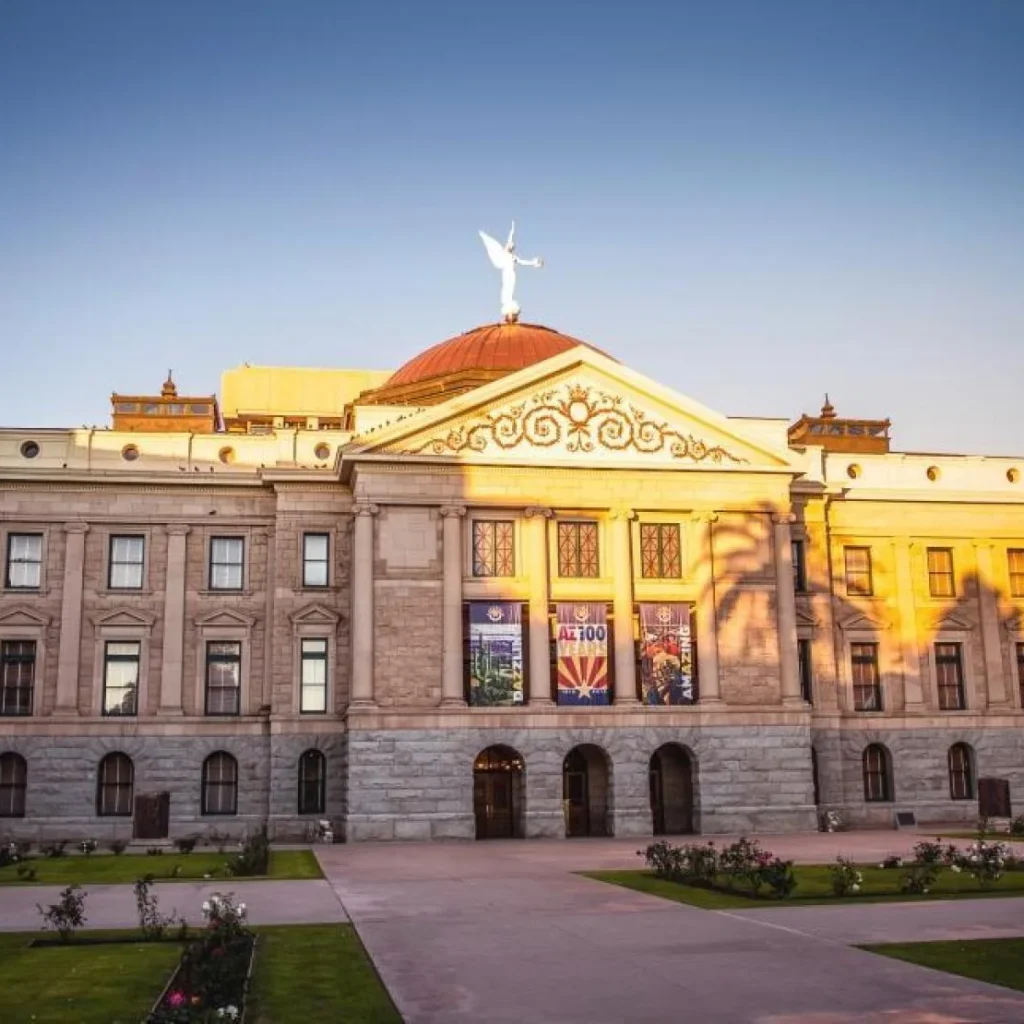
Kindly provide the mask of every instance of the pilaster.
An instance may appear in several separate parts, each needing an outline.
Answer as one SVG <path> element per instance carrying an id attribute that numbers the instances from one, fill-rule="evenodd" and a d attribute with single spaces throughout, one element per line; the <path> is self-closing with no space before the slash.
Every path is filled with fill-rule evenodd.
<path id="1" fill-rule="evenodd" d="M 83 595 L 83 578 L 85 551 L 85 538 L 90 528 L 87 524 L 73 522 L 63 526 L 66 537 L 65 549 L 56 699 L 55 715 L 79 715 L 78 701 Z"/>

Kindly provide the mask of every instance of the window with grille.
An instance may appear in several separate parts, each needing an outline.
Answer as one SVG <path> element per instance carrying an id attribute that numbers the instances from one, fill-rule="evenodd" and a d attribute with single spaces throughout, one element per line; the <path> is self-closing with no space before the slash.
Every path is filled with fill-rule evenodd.
<path id="1" fill-rule="evenodd" d="M 892 800 L 892 784 L 888 752 L 884 747 L 878 744 L 871 744 L 865 750 L 863 756 L 863 774 L 864 794 L 866 802 L 888 802 Z"/>
<path id="2" fill-rule="evenodd" d="M 791 543 L 793 577 L 795 591 L 800 594 L 808 590 L 805 552 L 805 542 L 801 539 L 795 539 Z"/>
<path id="3" fill-rule="evenodd" d="M 854 707 L 856 711 L 882 711 L 882 698 L 877 643 L 852 643 L 851 648 L 851 662 L 854 696 Z"/>
<path id="4" fill-rule="evenodd" d="M 961 643 L 936 643 L 935 648 L 935 658 L 939 708 L 943 710 L 962 710 L 965 706 L 962 649 Z"/>
<path id="5" fill-rule="evenodd" d="M 326 764 L 324 756 L 319 750 L 312 749 L 304 752 L 299 760 L 298 809 L 298 814 L 321 814 L 325 812 L 326 804 Z"/>
<path id="6" fill-rule="evenodd" d="M 97 802 L 97 813 L 101 816 L 131 816 L 132 812 L 134 772 L 132 759 L 122 753 L 112 753 L 105 756 L 100 763 L 98 775 Z"/>
<path id="7" fill-rule="evenodd" d="M 27 767 L 25 759 L 18 754 L 11 751 L 0 755 L 0 817 L 24 817 L 27 785 Z"/>
<path id="8" fill-rule="evenodd" d="M 209 641 L 207 645 L 206 656 L 206 698 L 205 707 L 207 715 L 238 715 L 240 710 L 241 662 L 241 642 Z"/>
<path id="9" fill-rule="evenodd" d="M 237 763 L 234 757 L 224 751 L 211 754 L 204 762 L 202 772 L 202 814 L 207 815 L 233 815 L 237 813 L 238 779 Z"/>
<path id="10" fill-rule="evenodd" d="M 143 585 L 145 538 L 141 536 L 110 536 L 108 583 L 109 589 L 141 589 Z"/>
<path id="11" fill-rule="evenodd" d="M 325 533 L 306 533 L 303 537 L 303 587 L 326 587 L 329 583 L 329 536 Z"/>
<path id="12" fill-rule="evenodd" d="M 36 656 L 36 641 L 18 640 L 0 642 L 0 715 L 9 716 L 31 715 L 33 708 L 33 697 Z"/>
<path id="13" fill-rule="evenodd" d="M 41 585 L 42 553 L 42 534 L 9 533 L 7 542 L 6 587 L 12 589 L 39 589 Z"/>
<path id="14" fill-rule="evenodd" d="M 300 652 L 301 670 L 300 711 L 304 713 L 324 713 L 327 709 L 327 680 L 328 640 L 319 638 L 307 638 L 301 640 Z"/>
<path id="15" fill-rule="evenodd" d="M 872 572 L 871 551 L 869 547 L 846 547 L 844 551 L 846 584 L 847 594 L 857 596 L 871 596 L 873 592 L 873 579 Z"/>
<path id="16" fill-rule="evenodd" d="M 809 704 L 813 704 L 813 688 L 812 684 L 813 670 L 811 643 L 810 639 L 800 638 L 798 642 L 798 664 L 802 698 Z"/>
<path id="17" fill-rule="evenodd" d="M 952 550 L 947 548 L 928 548 L 927 553 L 927 563 L 930 595 L 934 597 L 955 597 L 955 590 L 953 560 Z"/>
<path id="18" fill-rule="evenodd" d="M 949 749 L 948 760 L 950 797 L 954 800 L 974 800 L 974 786 L 972 766 L 972 755 L 970 747 L 963 743 L 956 743 Z"/>
<path id="19" fill-rule="evenodd" d="M 559 522 L 557 531 L 558 563 L 559 576 L 569 578 L 596 578 L 599 574 L 598 543 L 598 524 L 593 522 Z"/>
<path id="20" fill-rule="evenodd" d="M 1024 597 L 1024 549 L 1009 549 L 1008 554 L 1009 579 L 1011 596 L 1016 597 Z"/>
<path id="21" fill-rule="evenodd" d="M 514 577 L 514 525 L 512 521 L 490 520 L 474 520 L 472 524 L 472 541 L 473 575 L 479 577 Z"/>
<path id="22" fill-rule="evenodd" d="M 244 571 L 244 540 L 240 537 L 212 537 L 210 544 L 209 588 L 216 590 L 239 590 L 243 589 Z"/>
<path id="23" fill-rule="evenodd" d="M 104 654 L 104 678 L 102 714 L 108 716 L 133 716 L 137 714 L 137 700 L 139 679 L 141 644 L 137 642 L 106 642 Z"/>
<path id="24" fill-rule="evenodd" d="M 649 523 L 641 523 L 640 528 L 641 577 L 659 579 L 681 577 L 681 560 L 680 529 L 679 524 Z"/>

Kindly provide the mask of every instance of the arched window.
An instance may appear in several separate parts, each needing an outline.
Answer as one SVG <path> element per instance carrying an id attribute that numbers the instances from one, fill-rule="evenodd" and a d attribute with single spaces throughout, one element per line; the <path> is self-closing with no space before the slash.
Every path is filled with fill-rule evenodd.
<path id="1" fill-rule="evenodd" d="M 870 802 L 890 802 L 893 798 L 893 790 L 889 754 L 885 747 L 879 744 L 872 744 L 865 748 L 863 756 L 863 777 L 865 801 Z"/>
<path id="2" fill-rule="evenodd" d="M 950 747 L 948 754 L 948 765 L 950 796 L 952 800 L 970 800 L 974 798 L 974 782 L 972 766 L 972 752 L 970 746 L 964 743 L 957 743 Z"/>
<path id="3" fill-rule="evenodd" d="M 219 751 L 208 756 L 203 764 L 202 779 L 202 814 L 207 815 L 233 815 L 237 813 L 238 775 L 236 758 L 225 752 Z"/>
<path id="4" fill-rule="evenodd" d="M 24 817 L 27 777 L 27 767 L 25 759 L 18 753 L 8 752 L 0 755 L 0 817 Z"/>
<path id="5" fill-rule="evenodd" d="M 134 775 L 133 763 L 130 757 L 122 753 L 108 753 L 100 762 L 97 785 L 97 814 L 101 816 L 132 816 L 132 806 Z"/>
<path id="6" fill-rule="evenodd" d="M 299 759 L 298 772 L 298 814 L 324 814 L 326 803 L 326 764 L 324 756 L 319 750 L 311 749 L 304 752 Z"/>

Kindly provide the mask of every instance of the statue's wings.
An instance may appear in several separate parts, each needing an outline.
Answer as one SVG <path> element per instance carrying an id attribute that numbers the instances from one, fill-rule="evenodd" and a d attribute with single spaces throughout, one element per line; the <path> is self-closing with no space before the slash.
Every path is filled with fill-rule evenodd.
<path id="1" fill-rule="evenodd" d="M 504 269 L 508 262 L 508 255 L 502 245 L 496 240 L 482 231 L 479 234 L 483 242 L 490 260 L 495 267 L 499 269 Z"/>

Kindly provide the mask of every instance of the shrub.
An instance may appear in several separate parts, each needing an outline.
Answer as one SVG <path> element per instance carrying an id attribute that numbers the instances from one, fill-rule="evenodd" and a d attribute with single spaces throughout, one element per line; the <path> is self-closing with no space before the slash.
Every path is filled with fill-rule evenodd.
<path id="1" fill-rule="evenodd" d="M 0 870 L 18 862 L 20 858 L 17 855 L 13 843 L 0 846 Z"/>
<path id="2" fill-rule="evenodd" d="M 85 839 L 80 842 L 79 845 L 81 852 L 88 857 L 98 848 L 98 844 L 96 840 L 92 839 Z"/>
<path id="3" fill-rule="evenodd" d="M 720 870 L 720 856 L 712 841 L 702 844 L 691 844 L 684 847 L 685 869 L 688 879 L 698 884 L 707 885 L 713 884 Z"/>
<path id="4" fill-rule="evenodd" d="M 829 867 L 830 882 L 833 894 L 838 897 L 846 897 L 858 893 L 863 881 L 862 874 L 851 859 L 837 856 L 835 864 Z"/>
<path id="5" fill-rule="evenodd" d="M 163 847 L 150 847 L 146 849 L 147 856 L 159 856 L 163 855 L 164 851 Z"/>
<path id="6" fill-rule="evenodd" d="M 195 848 L 197 843 L 197 836 L 179 838 L 174 841 L 174 845 L 180 854 L 187 855 L 191 854 Z"/>
<path id="7" fill-rule="evenodd" d="M 29 841 L 14 841 L 11 845 L 16 855 L 19 860 L 24 860 L 29 857 L 33 844 Z"/>
<path id="8" fill-rule="evenodd" d="M 900 883 L 902 891 L 913 894 L 927 894 L 934 884 L 939 872 L 939 865 L 915 860 L 906 865 Z"/>
<path id="9" fill-rule="evenodd" d="M 793 871 L 793 862 L 789 860 L 785 861 L 776 857 L 761 868 L 760 880 L 770 888 L 773 896 L 780 899 L 789 898 L 797 883 Z"/>
<path id="10" fill-rule="evenodd" d="M 947 860 L 947 850 L 936 838 L 936 842 L 921 841 L 914 846 L 914 853 L 915 863 L 921 865 L 940 866 Z"/>
<path id="11" fill-rule="evenodd" d="M 1019 836 L 1024 837 L 1024 815 L 1019 815 L 1019 816 L 1012 818 L 1009 825 L 1009 834 L 1013 836 Z"/>
<path id="12" fill-rule="evenodd" d="M 663 840 L 647 846 L 644 851 L 637 851 L 639 855 L 643 856 L 647 865 L 656 877 L 677 882 L 683 878 L 683 850 L 674 846 Z"/>
<path id="13" fill-rule="evenodd" d="M 44 927 L 58 932 L 62 941 L 67 942 L 72 939 L 76 930 L 84 925 L 86 920 L 85 909 L 85 899 L 87 894 L 78 884 L 72 884 L 61 892 L 58 902 L 45 908 L 37 903 L 37 908 L 44 921 Z"/>
<path id="14" fill-rule="evenodd" d="M 117 856 L 122 855 L 127 848 L 129 842 L 120 839 L 111 841 L 108 845 L 113 854 Z"/>
<path id="15" fill-rule="evenodd" d="M 879 868 L 884 869 L 892 869 L 901 868 L 904 863 L 903 858 L 899 856 L 894 855 L 884 858 L 879 864 Z"/>
<path id="16" fill-rule="evenodd" d="M 260 830 L 248 836 L 241 842 L 239 852 L 232 857 L 227 866 L 229 874 L 239 877 L 266 875 L 269 870 L 269 860 L 270 852 L 266 824 Z"/>
<path id="17" fill-rule="evenodd" d="M 40 847 L 42 854 L 47 857 L 56 858 L 64 857 L 65 853 L 66 841 L 61 841 L 44 844 Z"/>
<path id="18" fill-rule="evenodd" d="M 758 842 L 742 837 L 734 843 L 724 848 L 719 857 L 719 872 L 724 875 L 728 886 L 732 889 L 737 883 L 741 883 L 755 895 L 763 882 L 762 871 L 773 859 L 771 854 L 761 848 Z"/>
<path id="19" fill-rule="evenodd" d="M 980 839 L 963 850 L 950 846 L 948 861 L 951 870 L 956 873 L 964 872 L 972 876 L 982 889 L 986 889 L 995 884 L 1002 876 L 1008 851 L 1007 845 L 1000 842 L 990 842 Z"/>
<path id="20" fill-rule="evenodd" d="M 166 916 L 160 914 L 158 908 L 158 897 L 152 889 L 154 878 L 153 874 L 148 874 L 136 880 L 133 887 L 139 918 L 140 929 L 145 940 L 157 941 L 163 938 L 169 926 L 174 923 L 174 915 Z"/>

